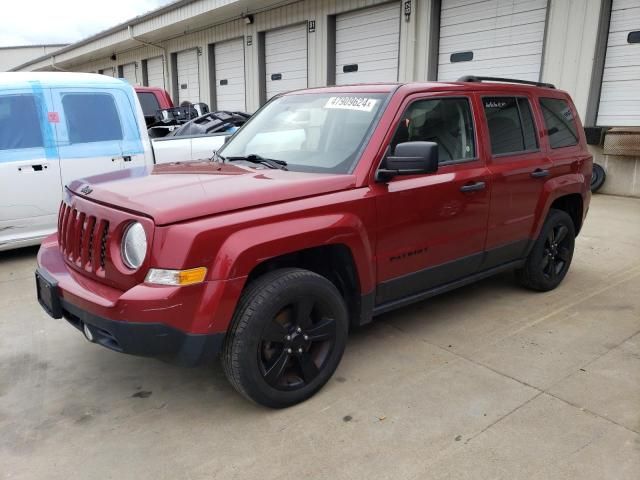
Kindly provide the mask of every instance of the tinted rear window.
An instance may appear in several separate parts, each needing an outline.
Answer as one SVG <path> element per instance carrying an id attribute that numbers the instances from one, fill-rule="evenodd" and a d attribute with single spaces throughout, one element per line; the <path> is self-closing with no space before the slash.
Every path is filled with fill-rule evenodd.
<path id="1" fill-rule="evenodd" d="M 492 154 L 497 155 L 536 150 L 538 147 L 534 122 L 528 99 L 520 97 L 483 97 L 483 104 L 490 135 Z"/>
<path id="2" fill-rule="evenodd" d="M 577 145 L 578 141 L 577 129 L 574 117 L 570 107 L 567 101 L 561 99 L 541 98 L 540 102 L 549 138 L 551 148 L 559 148 Z"/>
<path id="3" fill-rule="evenodd" d="M 26 94 L 24 95 L 16 95 L 0 96 L 0 150 L 19 149 L 41 147 L 43 146 L 43 141 L 39 119 L 37 99 L 32 95 Z"/>
<path id="4" fill-rule="evenodd" d="M 160 108 L 159 102 L 154 94 L 150 92 L 139 92 L 137 93 L 144 115 L 147 116 L 154 116 L 155 114 Z"/>
<path id="5" fill-rule="evenodd" d="M 123 138 L 122 129 L 118 113 L 113 96 L 102 93 L 85 93 L 77 94 L 63 94 L 62 101 L 69 136 L 69 140 L 72 144 L 119 140 Z"/>

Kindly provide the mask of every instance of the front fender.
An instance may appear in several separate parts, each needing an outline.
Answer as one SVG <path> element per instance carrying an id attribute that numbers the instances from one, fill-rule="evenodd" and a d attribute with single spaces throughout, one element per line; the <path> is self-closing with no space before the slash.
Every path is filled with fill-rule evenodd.
<path id="1" fill-rule="evenodd" d="M 552 178 L 545 182 L 542 193 L 536 208 L 535 222 L 530 237 L 532 239 L 536 239 L 540 232 L 545 221 L 552 204 L 559 198 L 571 194 L 578 194 L 582 197 L 583 203 L 583 217 L 589 202 L 590 191 L 588 187 L 589 183 L 586 178 L 582 173 L 571 173 Z"/>
<path id="2" fill-rule="evenodd" d="M 212 267 L 211 279 L 235 279 L 248 276 L 255 267 L 268 259 L 302 250 L 321 246 L 342 244 L 348 247 L 356 265 L 361 291 L 365 293 L 373 290 L 375 283 L 375 273 L 373 267 L 373 249 L 364 224 L 356 215 L 349 213 L 336 213 L 286 220 L 245 228 L 230 235 L 221 246 Z"/>

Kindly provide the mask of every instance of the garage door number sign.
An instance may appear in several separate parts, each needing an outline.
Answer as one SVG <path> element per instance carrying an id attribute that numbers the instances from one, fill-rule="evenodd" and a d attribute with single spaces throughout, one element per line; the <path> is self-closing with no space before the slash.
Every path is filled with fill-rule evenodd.
<path id="1" fill-rule="evenodd" d="M 337 109 L 354 110 L 367 112 L 371 112 L 378 100 L 361 97 L 330 97 L 325 105 L 325 109 Z"/>

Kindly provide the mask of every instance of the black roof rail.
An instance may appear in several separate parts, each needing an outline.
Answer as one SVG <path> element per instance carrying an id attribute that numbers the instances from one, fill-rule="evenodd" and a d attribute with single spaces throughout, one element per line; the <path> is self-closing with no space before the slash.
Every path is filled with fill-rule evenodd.
<path id="1" fill-rule="evenodd" d="M 461 82 L 477 82 L 488 81 L 510 83 L 523 84 L 554 89 L 556 88 L 554 84 L 549 83 L 539 82 L 517 79 L 506 78 L 496 77 L 476 76 L 472 75 L 466 75 L 461 77 L 456 81 Z"/>

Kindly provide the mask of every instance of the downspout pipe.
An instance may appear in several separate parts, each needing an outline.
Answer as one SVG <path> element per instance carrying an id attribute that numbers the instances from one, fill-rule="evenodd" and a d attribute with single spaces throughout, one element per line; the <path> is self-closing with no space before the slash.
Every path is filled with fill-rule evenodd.
<path id="1" fill-rule="evenodd" d="M 68 70 L 63 69 L 59 67 L 55 64 L 55 55 L 52 55 L 51 58 L 51 65 L 53 69 L 59 71 L 63 72 L 67 72 Z"/>
<path id="2" fill-rule="evenodd" d="M 135 37 L 133 33 L 133 25 L 127 25 L 127 28 L 130 39 L 131 39 L 143 45 L 148 46 L 154 47 L 162 50 L 163 54 L 163 66 L 164 72 L 163 79 L 165 84 L 163 88 L 167 89 L 166 80 L 169 74 L 168 69 L 168 52 L 166 47 L 159 45 L 143 41 Z"/>

